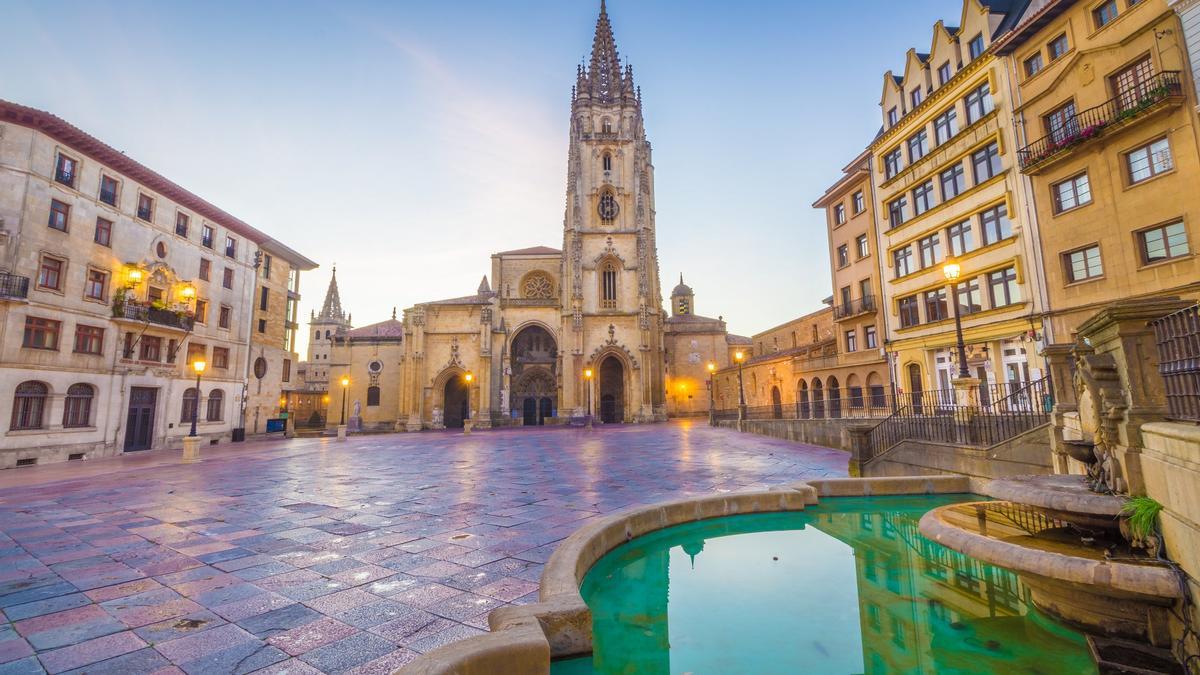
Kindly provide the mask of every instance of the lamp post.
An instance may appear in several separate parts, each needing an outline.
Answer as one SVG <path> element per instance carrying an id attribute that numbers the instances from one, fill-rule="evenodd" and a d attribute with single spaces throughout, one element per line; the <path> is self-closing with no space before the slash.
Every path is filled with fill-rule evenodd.
<path id="1" fill-rule="evenodd" d="M 591 382 L 594 372 L 592 368 L 586 368 L 584 372 L 585 383 L 587 391 L 587 406 L 586 427 L 589 429 L 593 428 L 592 411 L 592 387 Z"/>
<path id="2" fill-rule="evenodd" d="M 710 426 L 715 426 L 714 376 L 716 368 L 716 363 L 709 361 L 706 366 L 709 377 L 708 382 L 709 404 L 709 422 Z"/>
<path id="3" fill-rule="evenodd" d="M 948 258 L 944 265 L 943 270 L 946 279 L 950 282 L 948 300 L 953 305 L 956 335 L 957 355 L 959 366 L 959 378 L 969 378 L 966 356 L 965 343 L 962 330 L 961 318 L 956 293 L 955 285 L 961 274 L 961 265 L 952 258 Z"/>
<path id="4" fill-rule="evenodd" d="M 191 423 L 189 437 L 197 437 L 197 427 L 199 407 L 201 398 L 200 395 L 201 377 L 206 368 L 206 362 L 202 360 L 197 360 L 192 363 L 192 368 L 196 375 L 195 402 Z"/>
<path id="5" fill-rule="evenodd" d="M 745 419 L 746 411 L 746 402 L 744 388 L 743 367 L 746 356 L 744 351 L 738 349 L 733 356 L 738 366 L 739 403 L 739 412 L 738 419 L 740 428 L 740 423 Z"/>
<path id="6" fill-rule="evenodd" d="M 345 375 L 341 378 L 340 383 L 343 389 L 342 398 L 341 420 L 337 430 L 337 437 L 340 442 L 346 440 L 347 430 L 346 425 L 347 395 L 348 387 L 350 383 L 349 375 Z"/>
<path id="7" fill-rule="evenodd" d="M 471 408 L 470 404 L 471 396 L 471 388 L 474 378 L 473 372 L 468 371 L 463 374 L 463 382 L 467 390 L 467 410 L 463 420 L 463 433 L 467 435 L 471 433 L 473 426 L 473 421 L 471 418 Z"/>

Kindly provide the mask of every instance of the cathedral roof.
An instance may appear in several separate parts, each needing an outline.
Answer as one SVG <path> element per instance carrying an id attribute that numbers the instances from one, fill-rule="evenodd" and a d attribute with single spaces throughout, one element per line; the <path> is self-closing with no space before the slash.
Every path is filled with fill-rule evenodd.
<path id="1" fill-rule="evenodd" d="M 733 334 L 727 334 L 726 339 L 727 344 L 735 344 L 752 345 L 753 341 L 751 338 Z"/>
<path id="2" fill-rule="evenodd" d="M 359 328 L 351 330 L 346 334 L 350 340 L 363 339 L 372 339 L 389 338 L 402 339 L 404 334 L 404 324 L 400 321 L 394 318 Z"/>
<path id="3" fill-rule="evenodd" d="M 502 256 L 517 255 L 561 255 L 562 250 L 546 246 L 535 246 L 526 248 L 500 252 L 494 255 Z"/>
<path id="4" fill-rule="evenodd" d="M 460 297 L 421 303 L 423 305 L 477 305 L 490 304 L 493 293 L 488 294 L 478 294 Z"/>

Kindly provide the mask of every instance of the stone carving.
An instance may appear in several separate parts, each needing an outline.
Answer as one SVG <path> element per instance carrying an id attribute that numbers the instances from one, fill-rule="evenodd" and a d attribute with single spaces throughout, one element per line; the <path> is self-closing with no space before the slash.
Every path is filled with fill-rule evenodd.
<path id="1" fill-rule="evenodd" d="M 553 297 L 553 281 L 547 274 L 540 272 L 534 272 L 527 276 L 522 286 L 522 294 L 524 298 L 535 299 L 548 299 Z"/>
<path id="2" fill-rule="evenodd" d="M 481 324 L 486 325 L 490 325 L 492 321 L 493 311 L 491 307 L 486 307 L 481 309 L 480 316 L 480 320 Z"/>
<path id="3" fill-rule="evenodd" d="M 417 307 L 412 314 L 412 321 L 414 326 L 425 326 L 425 309 L 422 307 Z"/>
<path id="4" fill-rule="evenodd" d="M 604 344 L 608 345 L 616 345 L 617 341 L 615 337 L 615 324 L 610 324 L 608 328 L 609 337 Z"/>
<path id="5" fill-rule="evenodd" d="M 1077 397 L 1080 425 L 1083 432 L 1091 436 L 1093 460 L 1088 466 L 1088 485 L 1094 491 L 1104 493 L 1125 493 L 1126 485 L 1116 453 L 1120 440 L 1119 426 L 1124 418 L 1128 405 L 1122 386 L 1116 361 L 1111 354 L 1097 354 L 1091 346 L 1081 342 L 1075 346 L 1075 369 L 1074 384 Z"/>
<path id="6" fill-rule="evenodd" d="M 452 337 L 450 350 L 451 352 L 449 360 L 446 367 L 464 367 L 460 358 L 460 350 L 458 336 Z"/>

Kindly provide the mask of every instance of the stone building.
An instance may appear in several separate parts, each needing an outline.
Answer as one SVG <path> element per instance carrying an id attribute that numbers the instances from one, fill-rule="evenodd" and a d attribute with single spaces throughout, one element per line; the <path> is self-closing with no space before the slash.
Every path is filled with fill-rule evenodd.
<path id="1" fill-rule="evenodd" d="M 689 337 L 678 337 L 672 350 L 666 342 L 667 318 L 663 310 L 657 255 L 653 162 L 643 120 L 642 101 L 630 66 L 621 66 L 607 11 L 602 2 L 588 66 L 579 68 L 572 97 L 562 249 L 540 246 L 494 253 L 490 272 L 472 295 L 417 304 L 403 311 L 400 359 L 375 355 L 382 345 L 350 336 L 334 337 L 328 375 L 333 412 L 343 374 L 351 378 L 348 407 L 360 413 L 347 424 L 379 427 L 391 424 L 406 429 L 461 427 L 467 418 L 480 427 L 502 424 L 541 425 L 592 414 L 603 422 L 648 422 L 666 419 L 668 410 L 666 353 L 685 360 L 678 384 L 697 387 L 692 354 L 717 358 L 724 325 L 719 321 L 697 327 L 695 350 Z M 380 406 L 367 405 L 373 375 L 381 383 Z M 697 404 L 693 401 L 679 409 L 690 414 Z M 385 390 L 396 385 L 394 396 Z"/>
<path id="2" fill-rule="evenodd" d="M 1116 299 L 1145 299 L 1174 296 L 1200 298 L 1200 266 L 1195 257 L 1200 201 L 1194 194 L 1200 163 L 1195 90 L 1190 81 L 1184 30 L 1164 0 L 1105 3 L 1098 8 L 1092 3 L 1056 0 L 1030 4 L 1016 28 L 1002 38 L 996 52 L 1006 58 L 1015 104 L 1019 169 L 1028 179 L 1041 228 L 1040 253 L 1048 299 L 1047 343 L 1073 344 L 1078 325 Z"/>
<path id="3" fill-rule="evenodd" d="M 666 398 L 668 415 L 672 417 L 707 416 L 710 408 L 710 379 L 715 371 L 726 368 L 733 362 L 733 351 L 744 347 L 747 339 L 729 334 L 722 316 L 715 319 L 696 314 L 695 294 L 691 287 L 685 284 L 681 274 L 679 283 L 671 293 L 671 316 L 665 320 L 664 338 L 666 377 Z"/>
<path id="4" fill-rule="evenodd" d="M 245 223 L 79 129 L 46 112 L 0 100 L 0 336 L 0 406 L 12 413 L 0 436 L 0 467 L 103 456 L 154 448 L 177 447 L 196 416 L 199 434 L 213 442 L 230 439 L 242 423 L 257 270 L 267 250 L 292 269 L 310 269 L 313 263 Z M 191 363 L 200 359 L 208 365 L 197 395 Z M 277 402 L 281 392 L 272 382 L 261 394 Z"/>
<path id="5" fill-rule="evenodd" d="M 331 403 L 330 394 L 331 359 L 336 339 L 345 335 L 352 327 L 352 318 L 342 307 L 336 273 L 334 264 L 320 312 L 313 311 L 310 315 L 309 326 L 309 337 L 305 360 L 299 366 L 299 386 L 292 391 L 289 410 L 295 416 L 297 426 L 323 427 L 327 424 L 326 407 Z"/>

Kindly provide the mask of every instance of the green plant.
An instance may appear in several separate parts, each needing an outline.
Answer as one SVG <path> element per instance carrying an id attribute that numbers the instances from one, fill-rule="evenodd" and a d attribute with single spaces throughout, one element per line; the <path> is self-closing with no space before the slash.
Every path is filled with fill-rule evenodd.
<path id="1" fill-rule="evenodd" d="M 1150 497 L 1142 496 L 1128 499 L 1121 508 L 1121 514 L 1126 517 L 1130 532 L 1136 538 L 1143 539 L 1154 533 L 1157 528 L 1157 521 L 1159 514 L 1164 508 L 1162 504 Z"/>

